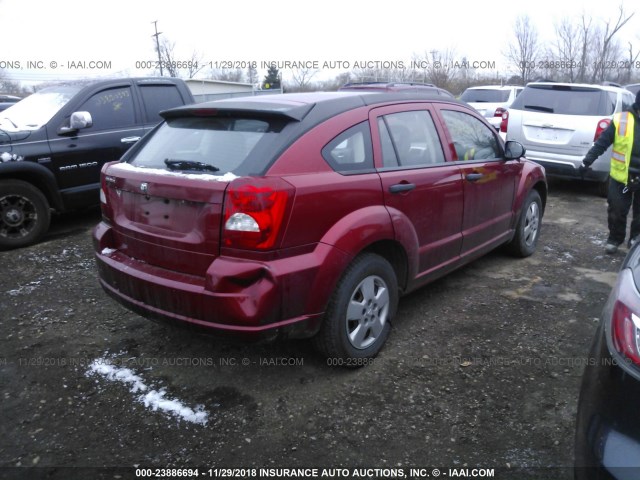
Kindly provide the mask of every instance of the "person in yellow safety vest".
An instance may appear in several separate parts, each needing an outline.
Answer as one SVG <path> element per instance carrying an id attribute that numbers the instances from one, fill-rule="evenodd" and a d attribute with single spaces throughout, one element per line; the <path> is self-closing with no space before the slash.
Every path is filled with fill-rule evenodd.
<path id="1" fill-rule="evenodd" d="M 591 164 L 613 144 L 612 150 L 608 199 L 608 221 L 609 235 L 605 248 L 606 252 L 612 254 L 617 252 L 619 246 L 623 244 L 626 236 L 627 218 L 629 210 L 633 205 L 629 242 L 629 248 L 640 239 L 640 91 L 636 96 L 635 102 L 629 110 L 615 114 L 611 123 L 604 131 L 584 157 L 580 171 L 581 175 L 590 168 Z"/>

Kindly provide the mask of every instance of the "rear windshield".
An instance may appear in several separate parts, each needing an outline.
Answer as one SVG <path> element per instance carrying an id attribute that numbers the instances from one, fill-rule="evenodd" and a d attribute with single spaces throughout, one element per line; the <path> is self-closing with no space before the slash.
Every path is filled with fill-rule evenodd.
<path id="1" fill-rule="evenodd" d="M 494 89 L 467 89 L 460 97 L 461 101 L 480 103 L 484 102 L 489 103 L 500 103 L 507 102 L 510 94 L 510 90 Z"/>
<path id="2" fill-rule="evenodd" d="M 139 167 L 169 169 L 167 163 L 186 165 L 183 169 L 192 173 L 203 173 L 221 175 L 227 173 L 244 174 L 243 166 L 254 152 L 258 153 L 274 140 L 285 125 L 284 121 L 277 119 L 266 119 L 221 117 L 183 117 L 169 119 L 157 129 L 130 161 L 131 164 Z M 205 165 L 213 168 L 187 168 L 191 163 Z"/>
<path id="3" fill-rule="evenodd" d="M 598 116 L 610 116 L 615 112 L 616 100 L 616 95 L 599 89 L 560 85 L 530 85 L 518 96 L 510 108 L 515 110 L 538 111 L 538 112 L 571 115 Z"/>

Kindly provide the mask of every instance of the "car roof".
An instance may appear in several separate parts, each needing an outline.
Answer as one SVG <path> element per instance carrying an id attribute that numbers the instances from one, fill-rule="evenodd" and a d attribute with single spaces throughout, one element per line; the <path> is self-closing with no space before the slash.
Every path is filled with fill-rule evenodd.
<path id="1" fill-rule="evenodd" d="M 352 83 L 348 83 L 342 86 L 339 90 L 352 89 L 358 89 L 373 88 L 377 89 L 398 88 L 424 87 L 431 88 L 438 88 L 436 85 L 428 83 L 418 82 L 354 82 Z"/>
<path id="2" fill-rule="evenodd" d="M 359 82 L 355 83 L 348 83 L 337 89 L 340 91 L 351 91 L 355 90 L 362 91 L 412 91 L 416 92 L 425 91 L 435 91 L 448 96 L 454 97 L 450 92 L 433 84 L 420 82 Z"/>
<path id="3" fill-rule="evenodd" d="M 519 85 L 486 85 L 484 86 L 476 86 L 468 87 L 467 90 L 484 89 L 496 89 L 509 90 L 515 88 L 524 88 L 523 86 Z"/>
<path id="4" fill-rule="evenodd" d="M 434 93 L 423 92 L 378 92 L 341 91 L 337 92 L 316 92 L 264 95 L 232 98 L 182 106 L 160 113 L 165 118 L 170 118 L 186 116 L 202 116 L 221 111 L 229 113 L 251 113 L 260 115 L 285 117 L 291 120 L 301 121 L 309 116 L 314 117 L 308 119 L 313 123 L 322 121 L 338 114 L 364 106 L 391 103 L 432 102 L 444 102 L 467 106 L 464 102 Z"/>
<path id="5" fill-rule="evenodd" d="M 588 88 L 614 92 L 620 92 L 625 90 L 625 88 L 617 86 L 611 85 L 594 84 L 580 83 L 558 82 L 531 82 L 526 85 L 528 86 L 562 86 L 571 88 L 575 87 L 580 88 Z"/>

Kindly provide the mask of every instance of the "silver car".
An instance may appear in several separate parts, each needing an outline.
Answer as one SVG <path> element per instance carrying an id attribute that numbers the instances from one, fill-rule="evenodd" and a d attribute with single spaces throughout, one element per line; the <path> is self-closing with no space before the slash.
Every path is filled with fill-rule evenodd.
<path id="1" fill-rule="evenodd" d="M 503 114 L 509 107 L 523 90 L 524 86 L 515 86 L 509 85 L 505 86 L 495 85 L 479 86 L 467 88 L 460 97 L 461 100 L 467 103 L 479 112 L 494 128 L 499 129 Z"/>
<path id="2" fill-rule="evenodd" d="M 635 97 L 630 91 L 616 86 L 543 82 L 529 83 L 503 116 L 501 130 L 506 133 L 506 139 L 518 141 L 525 146 L 528 158 L 544 166 L 548 175 L 567 178 L 581 178 L 579 168 L 585 155 L 599 135 L 606 129 L 615 113 L 626 110 L 634 103 Z M 610 149 L 593 163 L 592 167 L 585 175 L 584 180 L 599 182 L 602 195 L 606 194 L 610 167 Z"/>

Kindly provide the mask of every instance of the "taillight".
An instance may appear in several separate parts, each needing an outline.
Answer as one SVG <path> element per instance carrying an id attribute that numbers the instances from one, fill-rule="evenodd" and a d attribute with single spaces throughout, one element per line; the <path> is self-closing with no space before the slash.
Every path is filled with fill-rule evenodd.
<path id="1" fill-rule="evenodd" d="M 103 218 L 108 220 L 112 219 L 112 211 L 111 207 L 108 202 L 110 185 L 115 183 L 115 178 L 108 175 L 102 174 L 101 177 L 100 200 L 100 205 Z"/>
<path id="2" fill-rule="evenodd" d="M 286 212 L 294 191 L 293 187 L 282 179 L 268 178 L 255 178 L 245 177 L 232 182 L 227 189 L 225 203 L 223 234 L 223 244 L 228 247 L 237 248 L 266 250 L 274 247 L 282 229 Z"/>
<path id="3" fill-rule="evenodd" d="M 608 127 L 611 122 L 610 118 L 606 118 L 598 121 L 593 141 L 595 142 L 604 131 Z"/>
<path id="4" fill-rule="evenodd" d="M 505 133 L 507 133 L 509 114 L 509 113 L 506 109 L 502 114 L 502 119 L 500 125 L 500 132 Z"/>
<path id="5" fill-rule="evenodd" d="M 493 116 L 496 117 L 502 117 L 505 112 L 507 111 L 506 109 L 502 107 L 498 107 L 495 111 Z"/>
<path id="6" fill-rule="evenodd" d="M 614 305 L 612 323 L 612 339 L 614 347 L 618 353 L 629 359 L 637 365 L 640 365 L 640 318 L 622 301 L 618 300 Z"/>

